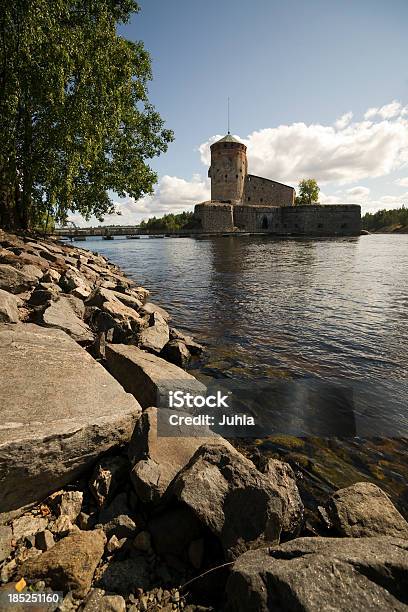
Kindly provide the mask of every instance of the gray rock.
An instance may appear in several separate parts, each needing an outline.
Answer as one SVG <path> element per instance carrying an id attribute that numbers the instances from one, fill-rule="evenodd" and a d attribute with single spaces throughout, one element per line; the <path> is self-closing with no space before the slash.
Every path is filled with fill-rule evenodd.
<path id="1" fill-rule="evenodd" d="M 113 447 L 128 442 L 141 409 L 139 405 L 104 368 L 62 331 L 48 329 L 29 324 L 19 325 L 4 324 L 0 326 L 0 447 L 0 516 L 42 499 L 89 469 L 99 457 Z"/>
<path id="2" fill-rule="evenodd" d="M 146 561 L 143 557 L 139 557 L 118 561 L 114 561 L 109 564 L 104 571 L 97 585 L 108 591 L 118 593 L 126 596 L 139 588 L 145 590 L 149 588 L 150 584 L 150 571 Z"/>
<path id="3" fill-rule="evenodd" d="M 38 532 L 44 530 L 47 526 L 47 521 L 45 518 L 34 516 L 31 514 L 26 514 L 14 520 L 12 524 L 13 533 L 13 537 L 15 540 L 19 540 L 28 536 L 34 535 Z"/>
<path id="4" fill-rule="evenodd" d="M 124 293 L 117 291 L 112 291 L 115 297 L 120 301 L 126 306 L 133 309 L 138 310 L 142 308 L 143 302 L 137 297 L 131 293 Z"/>
<path id="5" fill-rule="evenodd" d="M 105 458 L 96 465 L 89 484 L 90 489 L 100 508 L 109 501 L 118 488 L 127 478 L 129 471 L 129 462 L 125 456 L 112 456 Z"/>
<path id="6" fill-rule="evenodd" d="M 88 298 L 91 293 L 91 289 L 87 287 L 83 286 L 79 287 L 78 287 L 71 291 L 71 295 L 72 295 L 84 301 Z"/>
<path id="7" fill-rule="evenodd" d="M 164 309 L 158 305 L 152 302 L 148 302 L 143 305 L 142 311 L 146 314 L 151 315 L 155 313 L 156 313 L 160 314 L 163 319 L 167 322 L 171 319 L 171 317 L 169 313 Z"/>
<path id="8" fill-rule="evenodd" d="M 20 270 L 24 275 L 25 273 L 26 277 L 31 278 L 32 282 L 35 284 L 39 283 L 38 282 L 40 278 L 41 279 L 43 275 L 43 273 L 41 269 L 34 265 L 29 264 L 27 265 L 23 265 Z"/>
<path id="9" fill-rule="evenodd" d="M 363 537 L 385 535 L 408 538 L 408 523 L 397 510 L 386 493 L 374 484 L 367 482 L 360 482 L 346 488 L 339 490 L 332 495 L 326 505 L 326 509 L 330 522 L 339 535 L 353 537 Z"/>
<path id="10" fill-rule="evenodd" d="M 99 612 L 126 612 L 126 603 L 123 597 L 119 595 L 107 595 L 102 598 L 100 602 Z"/>
<path id="11" fill-rule="evenodd" d="M 176 477 L 169 488 L 170 493 L 190 508 L 204 525 L 210 529 L 219 539 L 227 557 L 233 557 L 250 548 L 262 546 L 265 542 L 275 543 L 279 541 L 282 525 L 282 501 L 266 475 L 259 473 L 252 462 L 236 451 L 220 443 L 212 443 L 201 446 L 184 469 Z"/>
<path id="12" fill-rule="evenodd" d="M 42 551 L 50 550 L 55 543 L 54 538 L 52 533 L 47 529 L 36 534 L 35 541 L 36 548 Z"/>
<path id="13" fill-rule="evenodd" d="M 119 515 L 107 523 L 102 525 L 104 531 L 109 540 L 114 534 L 118 539 L 134 537 L 137 532 L 137 528 L 135 523 L 129 516 L 125 515 Z"/>
<path id="14" fill-rule="evenodd" d="M 58 514 L 67 516 L 73 524 L 76 520 L 81 510 L 83 499 L 83 493 L 80 491 L 66 491 L 59 496 L 56 500 L 58 505 Z"/>
<path id="15" fill-rule="evenodd" d="M 79 342 L 89 342 L 93 341 L 94 337 L 90 329 L 77 315 L 74 311 L 71 301 L 66 297 L 62 297 L 56 302 L 52 302 L 46 309 L 43 314 L 43 324 L 47 327 L 60 329 L 64 331 L 68 334 L 75 340 Z"/>
<path id="16" fill-rule="evenodd" d="M 165 345 L 160 354 L 163 358 L 172 363 L 180 367 L 185 368 L 188 364 L 191 358 L 191 355 L 185 343 L 180 340 L 175 339 L 171 340 Z"/>
<path id="17" fill-rule="evenodd" d="M 141 500 L 146 503 L 158 503 L 165 493 L 170 483 L 180 470 L 185 467 L 199 447 L 210 440 L 222 440 L 210 431 L 208 437 L 185 437 L 181 436 L 167 437 L 158 437 L 157 426 L 157 408 L 147 408 L 142 414 L 135 427 L 128 449 L 128 454 L 132 466 L 131 478 L 136 492 Z M 225 445 L 229 446 L 226 441 L 222 441 Z"/>
<path id="18" fill-rule="evenodd" d="M 109 540 L 106 546 L 106 550 L 110 553 L 116 552 L 118 550 L 122 547 L 127 540 L 128 539 L 124 538 L 118 539 L 116 535 L 113 535 Z"/>
<path id="19" fill-rule="evenodd" d="M 139 336 L 139 343 L 141 347 L 152 352 L 159 353 L 169 341 L 169 329 L 166 321 L 159 313 L 155 312 L 150 316 L 150 326 L 142 331 Z"/>
<path id="20" fill-rule="evenodd" d="M 189 351 L 192 355 L 199 355 L 204 351 L 204 347 L 200 344 L 196 342 L 193 338 L 189 336 L 184 334 L 175 328 L 170 328 L 170 340 L 181 340 L 186 346 Z"/>
<path id="21" fill-rule="evenodd" d="M 20 570 L 21 576 L 32 579 L 41 579 L 54 590 L 72 591 L 75 597 L 84 597 L 90 588 L 94 572 L 103 554 L 106 538 L 101 530 L 95 530 L 69 535 L 58 542 L 49 550 L 43 553 L 36 559 L 30 560 L 23 564 Z"/>
<path id="22" fill-rule="evenodd" d="M 0 288 L 0 323 L 15 323 L 19 322 L 18 300 L 13 294 Z"/>
<path id="23" fill-rule="evenodd" d="M 204 385 L 185 371 L 157 356 L 146 352 L 134 346 L 117 344 L 113 345 L 107 344 L 106 349 L 107 368 L 125 389 L 136 397 L 143 408 L 156 405 L 162 405 L 168 398 L 169 391 L 181 390 L 195 394 L 204 394 L 206 389 Z"/>
<path id="24" fill-rule="evenodd" d="M 105 593 L 103 589 L 96 588 L 92 588 L 84 600 L 79 608 L 80 612 L 99 612 L 100 608 L 100 603 Z"/>
<path id="25" fill-rule="evenodd" d="M 21 293 L 30 289 L 38 283 L 38 277 L 32 274 L 32 270 L 17 269 L 10 265 L 6 264 L 0 264 L 0 289 L 15 294 Z"/>
<path id="26" fill-rule="evenodd" d="M 50 524 L 51 532 L 60 536 L 65 536 L 71 533 L 79 532 L 79 527 L 73 524 L 69 517 L 67 515 L 61 514 L 54 522 Z"/>
<path id="27" fill-rule="evenodd" d="M 11 542 L 12 538 L 12 529 L 8 526 L 4 526 L 0 525 L 0 563 L 7 558 L 10 554 L 12 550 Z"/>
<path id="28" fill-rule="evenodd" d="M 68 293 L 78 288 L 84 288 L 90 290 L 89 284 L 86 279 L 77 269 L 69 268 L 61 277 L 59 280 L 59 283 L 64 292 Z"/>
<path id="29" fill-rule="evenodd" d="M 314 537 L 296 539 L 274 548 L 249 551 L 236 560 L 227 583 L 227 612 L 266 612 L 270 610 L 311 612 L 330 610 L 341 612 L 363 610 L 382 612 L 386 610 L 407 611 L 406 585 L 408 580 L 408 541 L 386 537 L 362 538 L 358 540 L 350 538 L 326 538 Z"/>
<path id="30" fill-rule="evenodd" d="M 277 492 L 282 501 L 282 508 L 283 512 L 282 521 L 282 536 L 293 538 L 298 535 L 303 524 L 304 512 L 304 508 L 296 482 L 295 474 L 289 464 L 275 459 L 268 459 L 261 470 L 268 478 L 272 486 Z"/>
<path id="31" fill-rule="evenodd" d="M 43 281 L 49 283 L 59 283 L 59 281 L 61 277 L 60 273 L 56 270 L 52 268 L 48 268 L 50 269 L 44 274 Z"/>

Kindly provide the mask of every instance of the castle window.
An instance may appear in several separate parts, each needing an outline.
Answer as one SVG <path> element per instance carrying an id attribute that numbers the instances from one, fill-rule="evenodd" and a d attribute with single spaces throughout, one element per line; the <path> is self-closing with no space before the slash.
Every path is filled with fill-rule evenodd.
<path id="1" fill-rule="evenodd" d="M 263 202 L 263 198 L 260 198 L 260 202 Z"/>
<path id="2" fill-rule="evenodd" d="M 238 174 L 236 174 L 236 178 L 238 179 Z"/>
<path id="3" fill-rule="evenodd" d="M 268 220 L 266 216 L 264 216 L 262 220 L 262 229 L 267 229 L 268 227 Z"/>
<path id="4" fill-rule="evenodd" d="M 348 226 L 348 224 L 346 223 L 342 223 L 341 226 L 341 228 L 347 228 Z"/>
<path id="5" fill-rule="evenodd" d="M 323 228 L 323 224 L 321 222 L 319 225 L 318 223 L 318 228 Z"/>
<path id="6" fill-rule="evenodd" d="M 227 175 L 225 175 L 225 179 L 227 179 Z"/>
<path id="7" fill-rule="evenodd" d="M 250 201 L 252 199 L 249 197 L 247 197 L 247 201 Z"/>

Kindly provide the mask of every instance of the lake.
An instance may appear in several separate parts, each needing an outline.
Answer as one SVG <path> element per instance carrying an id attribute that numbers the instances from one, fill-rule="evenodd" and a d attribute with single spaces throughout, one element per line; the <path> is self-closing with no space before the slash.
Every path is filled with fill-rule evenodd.
<path id="1" fill-rule="evenodd" d="M 138 283 L 151 290 L 151 299 L 171 312 L 174 326 L 193 335 L 208 348 L 205 360 L 192 365 L 193 372 L 204 380 L 217 379 L 254 389 L 269 385 L 279 397 L 286 396 L 285 418 L 293 424 L 294 405 L 297 415 L 306 398 L 324 395 L 325 400 L 319 410 L 319 418 L 330 413 L 330 424 L 315 430 L 313 439 L 302 434 L 304 422 L 290 428 L 286 422 L 271 436 L 264 436 L 250 443 L 262 452 L 284 454 L 308 481 L 308 494 L 318 499 L 333 488 L 368 478 L 392 493 L 399 506 L 408 509 L 407 482 L 408 478 L 407 443 L 402 438 L 408 431 L 407 393 L 408 384 L 408 235 L 377 235 L 352 238 L 326 239 L 280 239 L 268 236 L 223 237 L 208 239 L 173 238 L 129 240 L 116 237 L 113 241 L 89 239 L 82 245 L 105 255 Z M 340 395 L 352 417 L 353 425 L 348 429 L 348 416 L 335 411 Z M 270 410 L 266 400 L 264 412 Z"/>

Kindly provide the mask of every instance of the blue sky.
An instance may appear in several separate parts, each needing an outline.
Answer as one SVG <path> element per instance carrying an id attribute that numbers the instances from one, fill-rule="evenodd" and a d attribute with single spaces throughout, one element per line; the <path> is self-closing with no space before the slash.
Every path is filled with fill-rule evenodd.
<path id="1" fill-rule="evenodd" d="M 123 213 L 121 223 L 133 223 L 154 214 L 192 209 L 194 202 L 208 198 L 209 188 L 207 173 L 209 143 L 226 132 L 226 100 L 231 97 L 231 131 L 247 144 L 250 172 L 297 186 L 299 179 L 314 176 L 321 186 L 323 203 L 361 202 L 364 210 L 396 207 L 408 201 L 408 0 L 251 0 L 208 0 L 204 3 L 197 0 L 140 0 L 141 10 L 119 33 L 133 40 L 143 40 L 152 57 L 154 79 L 149 88 L 150 98 L 175 134 L 175 140 L 166 154 L 151 162 L 160 177 L 154 196 L 135 202 L 128 199 L 119 203 Z"/>

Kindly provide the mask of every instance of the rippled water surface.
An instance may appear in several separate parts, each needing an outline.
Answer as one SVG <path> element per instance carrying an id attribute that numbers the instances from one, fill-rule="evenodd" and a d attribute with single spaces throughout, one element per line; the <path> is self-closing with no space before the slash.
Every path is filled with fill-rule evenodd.
<path id="1" fill-rule="evenodd" d="M 128 275 L 151 291 L 151 299 L 158 302 L 172 314 L 174 325 L 190 333 L 208 345 L 208 359 L 200 368 L 200 372 L 217 378 L 226 377 L 242 381 L 272 380 L 278 377 L 353 380 L 379 383 L 390 393 L 402 424 L 407 423 L 406 396 L 408 373 L 408 235 L 372 235 L 355 238 L 309 240 L 250 236 L 201 240 L 182 238 L 128 240 L 117 238 L 113 241 L 87 240 L 86 246 L 102 253 L 121 266 Z M 402 441 L 384 446 L 383 442 L 361 445 L 356 440 L 339 444 L 321 441 L 311 449 L 286 440 L 259 442 L 260 446 L 292 455 L 304 470 L 318 473 L 320 486 L 329 488 L 358 480 L 358 475 L 379 481 L 394 492 L 403 506 L 408 503 L 406 491 L 406 446 Z M 387 416 L 387 406 L 382 406 L 383 415 Z"/>

